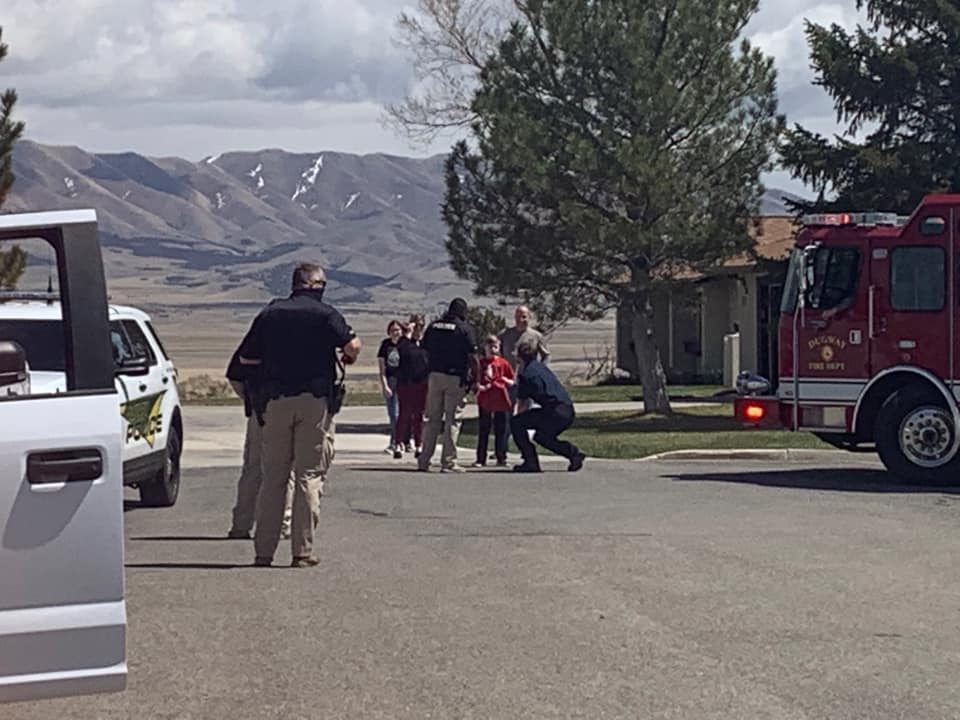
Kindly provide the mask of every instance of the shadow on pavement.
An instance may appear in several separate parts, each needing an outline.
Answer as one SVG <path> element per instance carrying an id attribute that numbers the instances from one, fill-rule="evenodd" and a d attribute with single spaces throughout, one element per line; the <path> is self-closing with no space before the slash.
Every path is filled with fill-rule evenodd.
<path id="1" fill-rule="evenodd" d="M 804 469 L 751 472 L 711 472 L 668 475 L 669 479 L 679 482 L 721 482 L 785 488 L 864 493 L 917 494 L 922 493 L 960 495 L 960 486 L 925 486 L 891 482 L 889 474 L 881 470 L 859 469 Z"/>
<path id="2" fill-rule="evenodd" d="M 362 423 L 336 423 L 336 435 L 347 434 L 367 434 L 384 435 L 384 442 L 389 441 L 390 428 L 389 424 L 379 423 L 372 423 L 368 424 Z"/>
<path id="3" fill-rule="evenodd" d="M 229 570 L 253 567 L 251 563 L 241 564 L 215 563 L 179 563 L 175 562 L 165 563 L 161 562 L 159 563 L 126 563 L 124 568 L 131 569 L 180 569 L 203 570 Z"/>
<path id="4" fill-rule="evenodd" d="M 168 542 L 184 541 L 193 542 L 240 542 L 248 539 L 239 540 L 241 539 L 227 538 L 225 534 L 218 536 L 138 536 L 129 538 L 130 541 L 145 541 Z"/>
<path id="5" fill-rule="evenodd" d="M 123 500 L 123 511 L 128 512 L 132 510 L 144 508 L 145 506 L 138 500 Z"/>

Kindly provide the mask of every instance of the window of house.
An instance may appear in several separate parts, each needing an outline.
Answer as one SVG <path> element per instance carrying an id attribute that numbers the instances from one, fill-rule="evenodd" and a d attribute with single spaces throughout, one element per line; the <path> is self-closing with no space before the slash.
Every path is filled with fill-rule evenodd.
<path id="1" fill-rule="evenodd" d="M 900 247 L 893 250 L 891 257 L 891 307 L 897 311 L 938 311 L 943 308 L 945 296 L 945 254 L 943 249 L 938 247 Z"/>

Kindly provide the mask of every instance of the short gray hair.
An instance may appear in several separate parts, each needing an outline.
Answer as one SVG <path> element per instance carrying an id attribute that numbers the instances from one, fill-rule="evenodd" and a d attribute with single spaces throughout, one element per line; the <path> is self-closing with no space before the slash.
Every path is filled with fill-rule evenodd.
<path id="1" fill-rule="evenodd" d="M 304 262 L 299 264 L 294 270 L 292 275 L 291 284 L 292 289 L 309 288 L 316 282 L 325 282 L 326 279 L 325 274 L 321 266 L 315 263 Z"/>

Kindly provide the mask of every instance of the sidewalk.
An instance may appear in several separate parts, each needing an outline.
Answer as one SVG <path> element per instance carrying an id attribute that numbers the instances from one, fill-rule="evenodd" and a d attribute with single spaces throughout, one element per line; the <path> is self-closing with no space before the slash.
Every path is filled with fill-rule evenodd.
<path id="1" fill-rule="evenodd" d="M 184 468 L 235 466 L 239 468 L 242 463 L 242 451 L 247 420 L 240 407 L 188 405 L 184 407 L 184 448 L 182 462 Z M 337 416 L 336 463 L 371 464 L 413 463 L 413 457 L 405 456 L 404 460 L 394 460 L 384 452 L 388 439 L 388 428 L 385 409 L 378 407 L 354 407 L 345 409 Z M 579 405 L 577 409 L 580 414 L 623 410 L 639 409 L 640 403 L 600 403 Z M 473 464 L 475 451 L 460 448 L 461 462 L 465 465 Z M 476 406 L 469 406 L 464 413 L 465 420 L 476 416 Z"/>

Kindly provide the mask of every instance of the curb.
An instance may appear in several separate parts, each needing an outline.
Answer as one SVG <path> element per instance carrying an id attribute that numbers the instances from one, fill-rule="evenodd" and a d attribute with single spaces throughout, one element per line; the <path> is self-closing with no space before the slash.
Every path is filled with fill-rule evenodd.
<path id="1" fill-rule="evenodd" d="M 778 461 L 787 462 L 822 458 L 826 455 L 847 455 L 842 450 L 779 449 L 744 449 L 742 450 L 689 450 L 673 451 L 650 456 L 638 460 L 635 462 L 669 461 L 694 461 L 745 460 Z"/>

